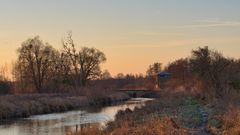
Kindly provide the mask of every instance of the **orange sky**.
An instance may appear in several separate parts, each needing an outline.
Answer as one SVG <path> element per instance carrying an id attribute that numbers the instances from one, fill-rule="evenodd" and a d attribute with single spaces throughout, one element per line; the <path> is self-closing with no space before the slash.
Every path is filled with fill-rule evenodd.
<path id="1" fill-rule="evenodd" d="M 107 58 L 107 62 L 101 66 L 103 69 L 107 69 L 114 75 L 120 72 L 125 73 L 145 73 L 149 65 L 155 62 L 167 63 L 181 57 L 186 57 L 190 55 L 191 50 L 201 46 L 208 46 L 221 52 L 226 56 L 240 58 L 240 20 L 239 11 L 240 1 L 234 0 L 229 2 L 222 0 L 207 0 L 199 1 L 187 0 L 183 2 L 178 0 L 171 0 L 167 1 L 163 0 L 141 0 L 143 1 L 133 0 L 109 1 L 105 0 L 101 1 L 95 0 L 90 1 L 82 0 L 53 0 L 49 1 L 16 0 L 0 2 L 0 11 L 1 15 L 0 22 L 0 64 L 9 63 L 16 59 L 16 51 L 23 41 L 38 34 L 42 40 L 48 42 L 56 48 L 61 49 L 61 39 L 71 29 L 74 41 L 78 47 L 85 46 L 98 48 L 106 54 Z"/>

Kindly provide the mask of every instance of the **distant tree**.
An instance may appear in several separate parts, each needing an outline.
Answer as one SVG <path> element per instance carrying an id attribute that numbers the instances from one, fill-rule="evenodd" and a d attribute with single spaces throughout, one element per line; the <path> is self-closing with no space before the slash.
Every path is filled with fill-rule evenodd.
<path id="1" fill-rule="evenodd" d="M 142 78 L 140 79 L 144 78 L 144 76 L 141 72 L 140 74 L 136 74 L 135 77 L 136 78 Z"/>
<path id="2" fill-rule="evenodd" d="M 30 73 L 25 71 L 24 66 L 25 64 L 24 63 L 19 61 L 18 59 L 14 64 L 13 62 L 13 67 L 12 72 L 13 78 L 15 81 L 16 86 L 17 84 L 18 90 L 17 89 L 16 93 L 24 92 L 22 91 L 26 90 L 27 85 L 29 85 L 29 83 L 32 83 L 27 81 L 30 80 L 29 77 L 26 77 L 31 75 L 26 75 Z"/>
<path id="3" fill-rule="evenodd" d="M 162 70 L 162 64 L 157 62 L 156 62 L 151 65 L 149 67 L 146 73 L 147 73 L 146 84 L 149 89 L 151 89 L 158 88 L 159 86 L 159 82 L 157 74 L 161 72 Z"/>
<path id="4" fill-rule="evenodd" d="M 228 75 L 224 76 L 228 78 L 229 78 L 230 84 L 230 86 L 239 91 L 240 89 L 240 59 L 233 59 L 232 58 L 231 63 L 228 69 Z"/>
<path id="5" fill-rule="evenodd" d="M 211 50 L 206 46 L 202 48 L 200 47 L 197 49 L 192 51 L 192 55 L 190 59 L 191 66 L 193 70 L 194 71 L 198 73 L 201 77 L 205 77 L 209 75 L 210 71 L 211 64 L 212 58 L 212 56 L 214 52 Z"/>
<path id="6" fill-rule="evenodd" d="M 112 78 L 110 72 L 107 70 L 105 70 L 101 73 L 100 78 L 100 79 L 104 80 L 111 79 Z"/>
<path id="7" fill-rule="evenodd" d="M 228 73 L 228 68 L 230 64 L 231 63 L 229 59 L 226 59 L 223 55 L 218 52 L 213 50 L 209 50 L 208 47 L 202 47 L 204 48 L 199 47 L 198 49 L 192 51 L 192 55 L 190 59 L 191 69 L 200 76 L 205 83 L 206 87 L 205 89 L 213 88 L 211 89 L 213 89 L 212 93 L 214 97 L 218 97 L 222 96 L 223 92 L 225 88 L 228 84 L 228 79 L 226 76 Z"/>
<path id="8" fill-rule="evenodd" d="M 0 94 L 9 94 L 12 89 L 12 86 L 9 80 L 8 73 L 8 68 L 9 68 L 7 64 L 6 64 L 2 66 L 0 66 Z"/>
<path id="9" fill-rule="evenodd" d="M 116 79 L 124 79 L 125 77 L 123 73 L 119 73 L 116 75 Z"/>
<path id="10" fill-rule="evenodd" d="M 157 74 L 162 71 L 162 64 L 160 63 L 156 63 L 158 62 L 154 63 L 151 65 L 149 67 L 147 71 L 147 75 L 149 76 L 153 76 Z"/>
<path id="11" fill-rule="evenodd" d="M 175 61 L 170 63 L 170 65 L 169 63 L 165 70 L 169 72 L 170 74 L 171 72 L 171 78 L 177 78 L 184 82 L 185 82 L 185 81 L 190 74 L 190 64 L 188 59 L 179 59 Z"/>
<path id="12" fill-rule="evenodd" d="M 3 66 L 0 66 L 0 81 L 5 81 L 9 80 L 8 77 L 7 72 L 8 74 L 8 68 L 7 64 Z"/>
<path id="13" fill-rule="evenodd" d="M 29 39 L 22 43 L 22 45 L 18 50 L 18 64 L 17 69 L 18 67 L 21 73 L 20 75 L 22 75 L 21 78 L 31 79 L 32 80 L 35 87 L 38 92 L 42 92 L 41 91 L 47 79 L 49 67 L 51 66 L 52 62 L 52 56 L 55 54 L 56 50 L 51 46 L 47 43 L 42 43 L 44 42 L 40 40 L 38 36 L 31 39 Z"/>
<path id="14" fill-rule="evenodd" d="M 100 69 L 100 65 L 101 63 L 106 61 L 106 58 L 104 53 L 97 49 L 93 48 L 83 47 L 78 52 L 75 48 L 75 45 L 72 39 L 72 37 L 71 33 L 70 33 L 66 41 L 63 41 L 64 52 L 69 56 L 72 62 L 72 66 L 74 71 L 75 80 L 75 84 L 81 87 L 85 87 L 88 81 L 92 79 L 94 79 L 100 76 L 101 71 Z"/>
<path id="15" fill-rule="evenodd" d="M 179 59 L 174 61 L 168 64 L 165 68 L 165 70 L 171 74 L 170 78 L 167 80 L 166 84 L 167 86 L 172 88 L 173 89 L 181 88 L 180 89 L 184 88 L 187 91 L 196 92 L 193 94 L 197 94 L 201 93 L 200 86 L 201 88 L 201 81 L 199 81 L 199 79 L 198 75 L 195 75 L 195 74 L 191 69 L 189 58 L 181 58 Z M 197 86 L 199 89 L 195 89 Z"/>

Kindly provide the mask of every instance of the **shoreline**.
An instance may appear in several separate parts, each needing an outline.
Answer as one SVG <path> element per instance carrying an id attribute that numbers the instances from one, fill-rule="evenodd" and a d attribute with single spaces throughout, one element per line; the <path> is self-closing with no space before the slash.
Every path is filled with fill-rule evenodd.
<path id="1" fill-rule="evenodd" d="M 165 95 L 160 98 L 153 101 L 147 103 L 144 107 L 140 108 L 136 108 L 133 110 L 127 109 L 123 111 L 120 111 L 117 113 L 115 121 L 109 122 L 107 129 L 101 130 L 97 127 L 86 128 L 81 131 L 73 133 L 69 135 L 74 135 L 91 134 L 100 135 L 104 134 L 109 135 L 132 134 L 135 135 L 142 134 L 140 135 L 147 134 L 208 134 L 206 129 L 208 116 L 207 115 L 208 111 L 204 109 L 204 104 L 198 99 L 194 97 L 181 95 L 182 96 L 175 96 L 173 95 L 169 96 Z"/>
<path id="2" fill-rule="evenodd" d="M 79 109 L 84 107 L 88 107 L 102 105 L 106 105 L 124 101 L 128 100 L 132 97 L 124 93 L 118 92 L 114 92 L 112 93 L 107 95 L 95 97 L 80 96 L 76 95 L 64 94 L 42 94 L 20 95 L 10 95 L 0 96 L 0 125 L 5 122 L 10 121 L 11 121 L 22 118 L 27 118 L 33 115 L 47 114 L 64 112 Z"/>

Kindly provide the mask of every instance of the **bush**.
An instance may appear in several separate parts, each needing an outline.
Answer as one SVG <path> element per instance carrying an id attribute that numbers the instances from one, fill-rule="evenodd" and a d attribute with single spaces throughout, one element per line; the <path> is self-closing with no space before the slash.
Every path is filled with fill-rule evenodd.
<path id="1" fill-rule="evenodd" d="M 223 133 L 227 135 L 239 135 L 240 133 L 240 108 L 234 107 L 230 107 L 228 112 L 225 114 L 223 119 L 224 121 L 224 131 Z"/>
<path id="2" fill-rule="evenodd" d="M 9 82 L 4 81 L 0 81 L 0 94 L 9 94 L 12 88 L 11 83 Z"/>
<path id="3" fill-rule="evenodd" d="M 240 80 L 235 80 L 229 84 L 231 85 L 234 89 L 240 90 Z"/>

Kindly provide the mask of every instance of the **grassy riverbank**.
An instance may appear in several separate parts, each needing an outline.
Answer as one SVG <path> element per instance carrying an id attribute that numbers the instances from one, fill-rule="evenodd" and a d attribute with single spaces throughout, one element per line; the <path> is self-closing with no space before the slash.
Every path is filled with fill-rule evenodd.
<path id="1" fill-rule="evenodd" d="M 77 109 L 81 107 L 110 104 L 116 102 L 127 100 L 131 97 L 123 93 L 115 92 L 111 92 L 105 95 L 91 96 L 87 95 L 89 94 L 84 95 L 86 96 L 74 94 L 39 94 L 17 95 L 10 95 L 0 96 L 0 120 L 9 120 L 19 118 L 23 118 L 38 114 L 45 114 L 49 113 L 62 112 Z"/>
<path id="2" fill-rule="evenodd" d="M 211 135 L 209 134 L 218 135 L 236 135 L 240 134 L 239 118 L 240 114 L 240 109 L 236 106 L 228 107 L 227 102 L 223 105 L 227 105 L 222 107 L 224 100 L 218 101 L 211 103 L 205 100 L 194 97 L 189 95 L 181 94 L 164 94 L 160 98 L 150 102 L 144 107 L 140 109 L 136 108 L 134 111 L 128 110 L 122 111 L 117 114 L 115 121 L 108 123 L 108 127 L 103 130 L 98 129 L 98 127 L 92 127 L 85 129 L 78 133 L 73 133 L 70 135 L 129 135 L 127 134 L 136 135 L 186 135 L 190 134 L 197 135 Z"/>

